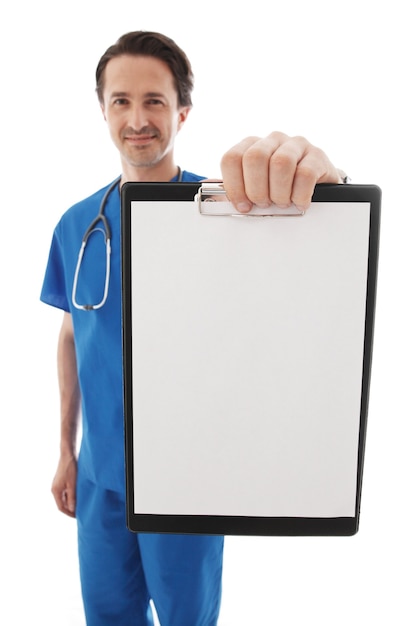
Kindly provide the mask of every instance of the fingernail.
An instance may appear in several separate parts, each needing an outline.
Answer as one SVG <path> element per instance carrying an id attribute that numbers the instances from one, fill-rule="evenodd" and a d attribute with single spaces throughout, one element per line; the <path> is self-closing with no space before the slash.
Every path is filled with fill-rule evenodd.
<path id="1" fill-rule="evenodd" d="M 252 205 L 246 202 L 238 202 L 236 206 L 237 210 L 242 213 L 246 213 L 250 211 L 252 207 L 250 206 Z"/>
<path id="2" fill-rule="evenodd" d="M 267 202 L 259 202 L 261 203 L 257 203 L 257 206 L 262 209 L 268 209 L 271 205 L 271 203 Z"/>

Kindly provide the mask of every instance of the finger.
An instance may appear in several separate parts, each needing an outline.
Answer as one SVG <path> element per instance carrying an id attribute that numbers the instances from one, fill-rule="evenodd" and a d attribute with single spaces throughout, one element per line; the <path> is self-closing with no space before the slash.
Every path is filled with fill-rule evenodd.
<path id="1" fill-rule="evenodd" d="M 295 179 L 299 165 L 306 153 L 310 144 L 302 137 L 289 138 L 277 148 L 270 158 L 269 171 L 269 184 L 271 201 L 278 206 L 282 208 L 286 208 L 292 205 L 293 188 Z"/>
<path id="2" fill-rule="evenodd" d="M 70 496 L 70 492 L 65 489 L 63 491 L 55 489 L 54 486 L 51 490 L 57 507 L 59 511 L 71 517 L 75 517 L 75 494 L 71 495 Z"/>
<path id="3" fill-rule="evenodd" d="M 243 168 L 243 157 L 245 153 L 252 145 L 258 141 L 258 137 L 248 137 L 237 144 L 225 153 L 221 161 L 221 168 L 224 187 L 228 198 L 239 211 L 246 213 L 252 208 L 252 203 L 245 191 L 245 184 Z"/>
<path id="4" fill-rule="evenodd" d="M 73 489 L 67 489 L 65 492 L 65 507 L 67 514 L 71 516 L 75 516 L 75 506 L 76 504 L 75 493 Z"/>
<path id="5" fill-rule="evenodd" d="M 305 210 L 310 206 L 316 183 L 327 182 L 338 183 L 340 178 L 339 174 L 322 150 L 310 144 L 303 157 L 299 162 L 294 176 L 291 200 L 300 210 Z"/>
<path id="6" fill-rule="evenodd" d="M 63 508 L 63 506 L 62 491 L 53 485 L 52 484 L 51 491 L 53 496 L 57 507 L 61 512 Z"/>
<path id="7" fill-rule="evenodd" d="M 243 170 L 245 189 L 246 194 L 252 203 L 262 207 L 269 207 L 272 201 L 271 194 L 271 170 L 274 174 L 274 168 L 278 169 L 278 174 L 281 172 L 282 164 L 275 160 L 281 149 L 285 145 L 289 138 L 283 133 L 275 132 L 264 138 L 259 140 L 247 149 L 243 156 Z M 288 177 L 291 181 L 291 176 L 297 156 L 291 159 L 288 159 L 290 172 Z"/>

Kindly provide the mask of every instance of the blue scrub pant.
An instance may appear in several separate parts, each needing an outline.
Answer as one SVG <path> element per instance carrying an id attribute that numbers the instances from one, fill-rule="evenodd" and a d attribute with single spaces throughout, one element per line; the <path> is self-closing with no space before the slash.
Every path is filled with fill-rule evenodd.
<path id="1" fill-rule="evenodd" d="M 216 626 L 220 608 L 223 547 L 223 537 L 193 535 L 135 534 L 126 529 L 125 501 L 123 494 L 102 489 L 90 481 L 79 477 L 77 487 L 77 512 L 79 557 L 81 584 L 87 626 L 153 626 L 153 621 L 149 601 L 153 600 L 161 626 Z"/>

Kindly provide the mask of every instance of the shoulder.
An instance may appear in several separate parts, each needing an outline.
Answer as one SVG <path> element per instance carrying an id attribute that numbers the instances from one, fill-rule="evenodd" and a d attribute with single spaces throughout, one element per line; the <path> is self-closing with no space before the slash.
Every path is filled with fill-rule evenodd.
<path id="1" fill-rule="evenodd" d="M 106 192 L 111 186 L 114 183 L 112 182 L 85 198 L 79 201 L 66 210 L 61 218 L 74 217 L 79 213 L 83 213 L 91 207 L 95 210 L 100 204 Z"/>
<path id="2" fill-rule="evenodd" d="M 183 170 L 182 173 L 182 181 L 185 182 L 197 182 L 202 180 L 206 178 L 206 177 L 199 175 L 193 173 L 185 170 Z"/>
<path id="3" fill-rule="evenodd" d="M 63 213 L 56 227 L 55 231 L 65 231 L 79 228 L 89 224 L 96 215 L 98 213 L 100 205 L 106 193 L 115 181 L 112 182 L 83 199 L 74 204 Z"/>

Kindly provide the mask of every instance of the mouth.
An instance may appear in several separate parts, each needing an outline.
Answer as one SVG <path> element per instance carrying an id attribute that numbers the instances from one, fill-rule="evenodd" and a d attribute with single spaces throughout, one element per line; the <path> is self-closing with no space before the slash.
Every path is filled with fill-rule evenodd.
<path id="1" fill-rule="evenodd" d="M 143 127 L 139 132 L 135 132 L 132 128 L 126 128 L 123 138 L 129 145 L 139 147 L 145 147 L 147 146 L 159 138 L 159 134 L 157 130 L 149 127 Z"/>
<path id="2" fill-rule="evenodd" d="M 138 146 L 142 146 L 147 145 L 153 141 L 155 138 L 156 140 L 156 135 L 152 134 L 148 134 L 144 135 L 128 135 L 124 138 L 129 144 Z"/>

